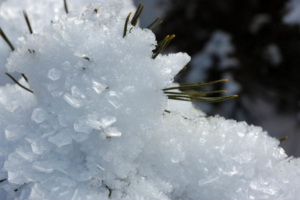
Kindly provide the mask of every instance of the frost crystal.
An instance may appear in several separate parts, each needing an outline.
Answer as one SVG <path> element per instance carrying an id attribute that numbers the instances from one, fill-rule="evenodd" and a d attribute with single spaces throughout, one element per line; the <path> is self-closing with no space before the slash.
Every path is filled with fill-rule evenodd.
<path id="1" fill-rule="evenodd" d="M 0 0 L 0 21 L 1 27 L 7 36 L 14 47 L 16 48 L 20 42 L 21 38 L 24 34 L 29 32 L 28 28 L 23 15 L 22 10 L 26 10 L 34 33 L 38 33 L 43 30 L 44 26 L 48 25 L 52 22 L 58 22 L 60 15 L 66 14 L 65 12 L 63 0 Z M 11 51 L 9 47 L 1 37 L 0 42 L 0 85 L 6 84 L 9 80 L 4 74 L 6 61 Z M 102 6 L 108 4 L 109 0 L 68 0 L 68 10 L 72 13 L 76 12 L 81 13 L 85 10 L 88 5 L 92 3 L 101 3 Z M 120 16 L 124 18 L 128 15 L 129 12 L 133 12 L 135 9 L 132 0 L 124 0 L 124 6 L 120 12 Z M 100 10 L 99 8 L 99 15 L 101 15 Z"/>
<path id="2" fill-rule="evenodd" d="M 56 22 L 45 27 L 40 34 L 27 35 L 22 41 L 20 47 L 10 55 L 7 66 L 9 72 L 25 73 L 29 81 L 20 80 L 22 84 L 32 90 L 33 95 L 19 87 L 8 85 L 0 88 L 0 152 L 0 166 L 3 170 L 0 174 L 2 180 L 0 192 L 2 199 L 43 199 L 47 200 L 58 199 L 164 199 L 208 199 L 213 200 L 228 199 L 297 199 L 300 195 L 299 160 L 288 158 L 282 149 L 278 147 L 279 141 L 268 136 L 261 128 L 218 117 L 208 117 L 188 103 L 168 101 L 162 89 L 170 86 L 174 76 L 185 66 L 190 59 L 188 55 L 182 53 L 165 55 L 158 55 L 155 60 L 151 58 L 157 42 L 152 31 L 129 25 L 127 35 L 123 38 L 125 19 L 118 16 L 121 0 L 111 0 L 107 5 L 93 4 L 81 15 L 64 15 Z M 27 49 L 33 49 L 36 53 L 30 53 Z"/>

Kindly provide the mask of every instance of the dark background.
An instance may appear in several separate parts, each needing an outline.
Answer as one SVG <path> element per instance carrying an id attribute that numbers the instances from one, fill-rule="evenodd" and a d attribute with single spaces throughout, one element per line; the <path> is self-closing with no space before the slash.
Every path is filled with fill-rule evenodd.
<path id="1" fill-rule="evenodd" d="M 284 22 L 284 17 L 290 12 L 287 8 L 288 1 L 282 0 L 159 0 L 144 0 L 145 8 L 140 20 L 141 27 L 147 27 L 159 14 L 165 23 L 155 31 L 158 41 L 162 40 L 166 35 L 176 34 L 176 38 L 171 43 L 165 52 L 187 52 L 192 58 L 186 71 L 176 77 L 175 81 L 181 83 L 205 82 L 228 78 L 229 82 L 208 88 L 210 90 L 216 90 L 223 89 L 227 90 L 229 95 L 238 94 L 238 98 L 215 104 L 196 104 L 209 115 L 219 115 L 240 121 L 245 121 L 249 124 L 260 126 L 272 136 L 279 139 L 288 136 L 287 140 L 280 144 L 290 156 L 300 156 L 300 128 L 299 124 L 300 92 L 300 31 L 298 25 Z M 140 1 L 135 1 L 137 6 Z"/>

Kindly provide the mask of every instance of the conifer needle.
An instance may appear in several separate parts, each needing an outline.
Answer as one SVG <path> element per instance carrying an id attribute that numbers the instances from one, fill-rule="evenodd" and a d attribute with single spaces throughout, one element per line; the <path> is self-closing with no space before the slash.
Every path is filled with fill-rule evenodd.
<path id="1" fill-rule="evenodd" d="M 237 95 L 226 96 L 216 97 L 207 97 L 207 95 L 219 93 L 223 93 L 227 92 L 224 90 L 212 91 L 208 92 L 196 91 L 196 89 L 200 89 L 202 87 L 213 84 L 221 82 L 227 81 L 227 79 L 223 79 L 223 80 L 214 81 L 214 82 L 205 83 L 185 84 L 181 84 L 180 86 L 176 87 L 172 87 L 163 89 L 164 92 L 168 99 L 184 101 L 196 102 L 209 103 L 214 103 L 227 100 L 233 98 L 237 97 Z M 180 90 L 178 91 L 170 91 L 172 90 Z"/>
<path id="2" fill-rule="evenodd" d="M 146 27 L 146 28 L 150 29 L 160 18 L 160 16 L 156 18 L 151 24 Z"/>
<path id="3" fill-rule="evenodd" d="M 227 79 L 224 79 L 220 80 L 206 83 L 202 83 L 188 84 L 181 84 L 180 86 L 176 87 L 172 87 L 163 89 L 163 91 L 178 89 L 179 90 L 189 90 L 198 89 L 205 86 L 218 83 L 222 82 L 226 82 L 229 80 Z"/>
<path id="4" fill-rule="evenodd" d="M 171 41 L 171 40 L 175 38 L 175 35 L 172 35 L 171 38 L 168 34 L 168 36 L 166 36 L 164 40 L 157 45 L 158 50 L 157 51 L 152 57 L 154 59 L 163 51 L 164 51 L 167 46 L 168 46 Z"/>
<path id="5" fill-rule="evenodd" d="M 286 136 L 284 137 L 279 140 L 280 142 L 281 143 L 289 138 L 287 137 L 289 136 Z"/>
<path id="6" fill-rule="evenodd" d="M 67 2 L 68 1 L 64 0 L 64 5 L 65 11 L 68 15 L 69 12 L 68 9 Z"/>
<path id="7" fill-rule="evenodd" d="M 125 23 L 124 29 L 123 38 L 125 37 L 127 33 L 127 29 L 129 20 L 132 13 L 131 11 L 129 14 L 130 15 L 128 15 L 126 20 Z"/>
<path id="8" fill-rule="evenodd" d="M 8 73 L 4 73 L 11 78 L 14 82 L 22 88 L 29 92 L 33 93 L 33 91 L 27 88 L 21 84 Z"/>
<path id="9" fill-rule="evenodd" d="M 5 34 L 1 28 L 0 29 L 0 34 L 6 43 L 8 44 L 12 51 L 14 51 L 14 47 L 13 46 Z"/>
<path id="10" fill-rule="evenodd" d="M 24 11 L 23 9 L 23 14 L 27 24 L 30 34 L 34 34 L 33 33 L 30 22 L 28 16 L 25 9 Z"/>
<path id="11" fill-rule="evenodd" d="M 137 26 L 136 25 L 138 21 L 138 19 L 142 12 L 144 8 L 144 7 L 145 6 L 140 3 L 131 21 L 131 23 L 133 26 Z"/>
<path id="12" fill-rule="evenodd" d="M 160 21 L 155 27 L 151 29 L 153 31 L 159 27 L 163 22 L 164 21 Z"/>

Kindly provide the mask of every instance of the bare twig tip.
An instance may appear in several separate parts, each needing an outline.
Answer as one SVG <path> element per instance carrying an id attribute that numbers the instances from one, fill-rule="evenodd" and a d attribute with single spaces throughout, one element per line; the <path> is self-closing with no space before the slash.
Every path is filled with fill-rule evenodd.
<path id="1" fill-rule="evenodd" d="M 14 82 L 22 88 L 29 92 L 34 93 L 33 91 L 27 88 L 21 84 L 8 73 L 4 73 L 11 78 Z"/>

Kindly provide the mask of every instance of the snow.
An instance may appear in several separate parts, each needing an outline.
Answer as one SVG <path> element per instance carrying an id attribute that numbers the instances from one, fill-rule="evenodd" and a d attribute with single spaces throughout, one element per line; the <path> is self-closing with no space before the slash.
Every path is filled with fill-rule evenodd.
<path id="1" fill-rule="evenodd" d="M 180 102 L 167 99 L 161 89 L 171 86 L 174 76 L 190 61 L 190 57 L 183 53 L 160 55 L 155 59 L 151 58 L 157 42 L 152 31 L 129 25 L 126 37 L 123 38 L 125 19 L 118 16 L 121 0 L 113 0 L 103 7 L 99 4 L 93 4 L 81 15 L 72 13 L 61 16 L 59 20 L 45 27 L 39 34 L 27 35 L 20 40 L 20 46 L 13 52 L 8 60 L 7 67 L 9 72 L 25 73 L 28 79 L 28 83 L 22 78 L 20 83 L 34 92 L 33 94 L 15 85 L 8 84 L 0 88 L 0 178 L 7 179 L 0 184 L 0 194 L 3 199 L 35 200 L 39 199 L 73 199 L 128 199 L 209 199 L 213 200 L 228 199 L 297 199 L 300 195 L 300 159 L 288 158 L 277 139 L 272 138 L 260 128 L 220 117 L 207 117 L 201 110 L 196 110 L 190 102 Z M 36 50 L 31 54 L 28 49 Z"/>
<path id="2" fill-rule="evenodd" d="M 286 11 L 287 11 L 284 17 L 283 16 L 283 21 L 284 23 L 293 25 L 294 24 L 299 25 L 300 21 L 300 1 L 298 0 L 289 0 L 286 5 Z"/>
<path id="3" fill-rule="evenodd" d="M 29 32 L 27 25 L 24 18 L 22 10 L 26 10 L 31 25 L 34 33 L 38 33 L 43 30 L 44 26 L 49 25 L 51 21 L 55 22 L 59 20 L 59 16 L 65 14 L 65 10 L 63 0 L 5 0 L 0 2 L 0 21 L 1 27 L 12 44 L 16 48 L 19 43 L 18 38 Z M 0 85 L 3 85 L 7 83 L 12 83 L 10 79 L 4 75 L 6 61 L 12 51 L 2 38 L 0 40 Z M 99 2 L 104 5 L 111 1 L 101 0 L 68 0 L 67 3 L 69 12 L 75 12 L 82 13 L 86 8 L 89 4 Z M 124 6 L 120 12 L 120 17 L 126 18 L 129 12 L 134 12 L 136 8 L 131 0 L 124 0 Z M 21 76 L 15 72 L 14 77 L 19 77 Z"/>

